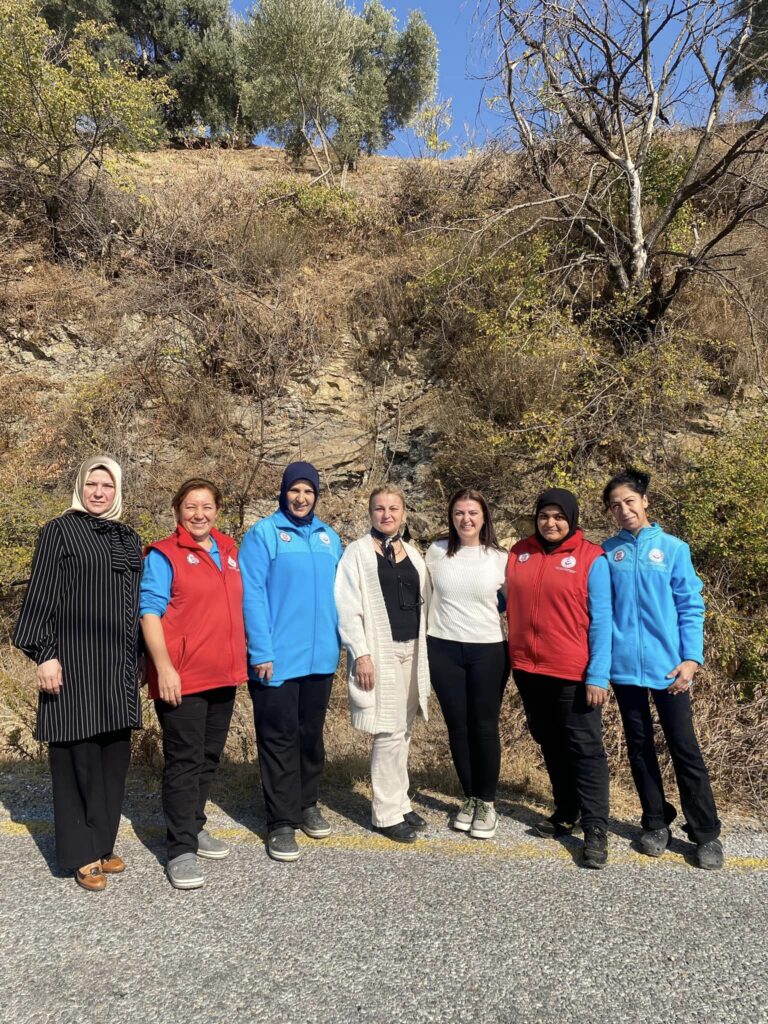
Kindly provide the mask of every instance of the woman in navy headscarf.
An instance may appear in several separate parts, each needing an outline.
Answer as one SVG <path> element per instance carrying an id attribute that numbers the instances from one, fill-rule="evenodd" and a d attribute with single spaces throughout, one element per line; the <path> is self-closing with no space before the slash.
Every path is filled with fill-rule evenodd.
<path id="1" fill-rule="evenodd" d="M 277 861 L 294 861 L 301 855 L 294 833 L 298 827 L 314 839 L 330 835 L 330 826 L 317 807 L 319 784 L 324 762 L 323 729 L 340 648 L 334 592 L 335 574 L 342 551 L 340 537 L 314 514 L 319 494 L 319 474 L 314 466 L 306 462 L 293 462 L 284 471 L 277 511 L 250 528 L 243 539 L 239 558 L 244 590 L 244 610 L 248 649 L 249 689 L 253 702 L 259 761 L 267 818 L 267 853 Z"/>

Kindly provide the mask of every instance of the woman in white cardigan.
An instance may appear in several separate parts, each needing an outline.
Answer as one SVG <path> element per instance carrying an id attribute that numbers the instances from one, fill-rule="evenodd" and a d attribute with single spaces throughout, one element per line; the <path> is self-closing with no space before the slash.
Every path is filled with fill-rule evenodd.
<path id="1" fill-rule="evenodd" d="M 335 592 L 341 638 L 347 650 L 349 700 L 353 727 L 374 735 L 371 762 L 373 826 L 393 841 L 411 843 L 417 840 L 417 831 L 427 828 L 425 819 L 412 810 L 408 794 L 409 784 L 407 765 L 412 726 L 419 711 L 427 719 L 430 682 L 426 642 L 426 614 L 429 584 L 425 564 L 417 550 L 403 539 L 401 532 L 405 519 L 405 496 L 400 489 L 389 485 L 375 489 L 368 500 L 372 531 L 347 547 L 337 569 Z"/>

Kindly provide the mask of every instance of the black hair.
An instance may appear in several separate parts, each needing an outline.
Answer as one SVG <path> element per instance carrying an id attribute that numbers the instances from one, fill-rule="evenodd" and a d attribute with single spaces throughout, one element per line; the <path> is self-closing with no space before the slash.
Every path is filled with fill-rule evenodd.
<path id="1" fill-rule="evenodd" d="M 622 472 L 612 477 L 605 486 L 602 496 L 604 506 L 607 510 L 610 505 L 610 496 L 614 489 L 621 486 L 627 486 L 643 497 L 647 492 L 651 478 L 649 473 L 629 467 Z"/>

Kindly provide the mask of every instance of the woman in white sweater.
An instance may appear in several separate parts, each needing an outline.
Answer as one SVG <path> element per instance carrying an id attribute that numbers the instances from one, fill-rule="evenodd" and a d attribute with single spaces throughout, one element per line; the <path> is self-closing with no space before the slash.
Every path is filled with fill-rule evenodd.
<path id="1" fill-rule="evenodd" d="M 372 526 L 370 533 L 346 547 L 336 575 L 335 592 L 341 638 L 347 652 L 349 701 L 353 726 L 374 735 L 371 760 L 372 800 L 372 821 L 375 828 L 393 841 L 415 843 L 418 831 L 426 828 L 426 820 L 412 810 L 408 794 L 409 782 L 407 763 L 413 722 L 419 712 L 427 719 L 430 684 L 426 644 L 427 572 L 419 552 L 404 540 L 401 533 L 405 518 L 405 496 L 399 488 L 387 485 L 373 491 L 368 502 Z"/>
<path id="2" fill-rule="evenodd" d="M 494 801 L 500 768 L 499 714 L 509 671 L 508 654 L 500 620 L 499 594 L 504 588 L 507 553 L 497 542 L 487 502 L 479 490 L 463 489 L 452 496 L 448 509 L 449 538 L 432 544 L 425 555 L 432 588 L 429 610 L 428 649 L 431 679 L 447 725 L 452 758 L 466 798 L 451 822 L 454 828 L 478 839 L 494 837 L 499 822 Z"/>

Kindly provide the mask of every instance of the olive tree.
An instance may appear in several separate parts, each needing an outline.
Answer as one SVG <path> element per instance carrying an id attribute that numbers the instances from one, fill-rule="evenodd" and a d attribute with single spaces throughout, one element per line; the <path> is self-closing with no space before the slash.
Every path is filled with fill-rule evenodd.
<path id="1" fill-rule="evenodd" d="M 169 90 L 160 84 L 138 80 L 133 69 L 120 61 L 97 57 L 98 43 L 106 37 L 110 28 L 90 22 L 80 23 L 69 36 L 55 33 L 39 15 L 34 0 L 0 0 L 0 179 L 0 183 L 22 201 L 40 204 L 49 223 L 54 251 L 62 247 L 57 227 L 63 203 L 72 198 L 76 184 L 78 201 L 87 202 L 104 165 L 105 152 L 151 147 L 159 139 L 161 128 L 157 105 L 172 98 Z"/>
<path id="2" fill-rule="evenodd" d="M 369 0 L 359 15 L 343 0 L 262 0 L 253 7 L 241 31 L 241 50 L 244 81 L 243 107 L 257 130 L 265 131 L 295 157 L 311 154 L 322 176 L 332 175 L 334 166 L 344 169 L 353 165 L 360 151 L 371 153 L 385 147 L 421 104 L 433 94 L 437 71 L 437 48 L 434 34 L 420 13 L 413 11 L 404 29 L 398 32 L 394 16 L 377 0 Z"/>

